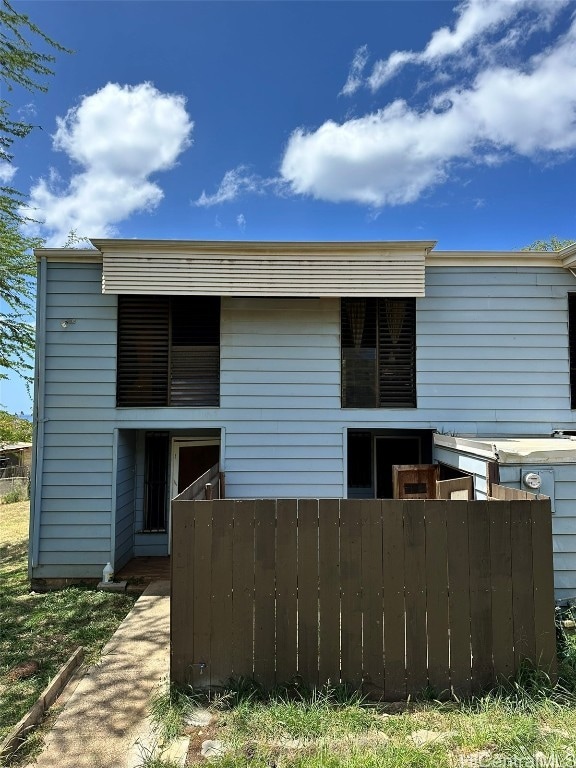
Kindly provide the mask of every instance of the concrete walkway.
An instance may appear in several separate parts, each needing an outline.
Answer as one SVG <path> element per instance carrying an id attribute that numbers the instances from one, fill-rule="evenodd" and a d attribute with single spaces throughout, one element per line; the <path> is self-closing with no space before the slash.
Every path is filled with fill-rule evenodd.
<path id="1" fill-rule="evenodd" d="M 169 603 L 170 582 L 157 581 L 150 584 L 104 649 L 99 663 L 88 670 L 69 699 L 46 738 L 43 753 L 29 766 L 35 768 L 133 768 L 140 765 L 153 744 L 148 716 L 148 706 L 151 695 L 169 675 L 169 644 L 170 636 Z"/>

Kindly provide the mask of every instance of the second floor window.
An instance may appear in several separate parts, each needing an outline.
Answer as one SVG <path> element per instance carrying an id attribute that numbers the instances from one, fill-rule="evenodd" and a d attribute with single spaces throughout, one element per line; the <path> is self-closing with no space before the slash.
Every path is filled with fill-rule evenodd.
<path id="1" fill-rule="evenodd" d="M 416 303 L 414 298 L 342 298 L 341 310 L 342 384 L 342 407 L 353 408 L 416 407 Z"/>
<path id="2" fill-rule="evenodd" d="M 119 295 L 118 302 L 117 401 L 117 405 L 126 407 L 149 406 L 206 407 L 219 405 L 220 353 L 220 301 L 219 297 L 177 296 Z"/>

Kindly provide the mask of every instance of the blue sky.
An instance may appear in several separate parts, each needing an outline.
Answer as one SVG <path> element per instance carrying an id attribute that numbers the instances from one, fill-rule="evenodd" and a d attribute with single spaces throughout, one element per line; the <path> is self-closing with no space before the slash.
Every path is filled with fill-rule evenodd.
<path id="1" fill-rule="evenodd" d="M 541 237 L 575 237 L 574 159 L 576 148 L 576 2 L 559 0 L 378 1 L 203 1 L 15 0 L 14 6 L 74 53 L 58 56 L 47 94 L 8 93 L 13 107 L 41 127 L 15 146 L 13 167 L 0 166 L 0 176 L 28 194 L 35 218 L 45 223 L 36 230 L 51 245 L 63 245 L 71 228 L 80 236 L 249 240 L 339 240 L 434 239 L 440 249 L 517 249 Z M 3 383 L 0 402 L 11 410 L 30 409 L 23 387 Z"/>

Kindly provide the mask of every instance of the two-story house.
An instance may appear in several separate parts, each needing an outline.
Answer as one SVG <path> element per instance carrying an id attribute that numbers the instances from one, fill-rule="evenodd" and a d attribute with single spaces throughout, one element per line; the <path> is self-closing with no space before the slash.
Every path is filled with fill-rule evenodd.
<path id="1" fill-rule="evenodd" d="M 98 578 L 108 560 L 118 569 L 134 556 L 169 554 L 170 499 L 216 462 L 226 474 L 226 497 L 391 497 L 393 464 L 440 463 L 444 477 L 472 474 L 477 498 L 485 497 L 492 478 L 521 488 L 527 473 L 536 474 L 553 501 L 556 595 L 576 595 L 576 442 L 570 441 L 576 400 L 576 246 L 560 252 L 441 252 L 430 242 L 363 242 L 333 243 L 149 241 L 96 239 L 92 250 L 38 249 L 37 359 L 35 397 L 36 432 L 30 546 L 31 579 Z"/>

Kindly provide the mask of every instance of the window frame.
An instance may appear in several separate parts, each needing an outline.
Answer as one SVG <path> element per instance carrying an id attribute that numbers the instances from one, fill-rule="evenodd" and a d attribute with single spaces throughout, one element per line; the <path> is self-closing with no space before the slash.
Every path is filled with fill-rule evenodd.
<path id="1" fill-rule="evenodd" d="M 341 408 L 353 408 L 382 409 L 399 408 L 412 409 L 417 407 L 416 354 L 417 330 L 416 297 L 400 297 L 352 298 L 342 297 L 340 304 L 341 388 Z M 369 402 L 358 402 L 362 395 L 354 392 L 353 373 L 349 371 L 355 354 L 359 360 L 364 356 L 369 372 L 369 353 L 374 350 L 373 371 L 356 385 L 356 389 L 368 389 L 371 376 L 373 383 L 373 396 Z M 360 302 L 364 303 L 363 310 L 355 309 L 359 318 L 357 329 L 353 328 L 352 310 L 347 309 Z M 400 319 L 397 308 L 401 301 L 404 305 Z M 407 390 L 407 397 L 400 397 L 403 389 Z M 386 387 L 384 378 L 387 374 L 390 378 Z M 353 350 L 354 354 L 347 354 L 347 350 Z M 367 354 L 361 355 L 362 349 Z"/>

